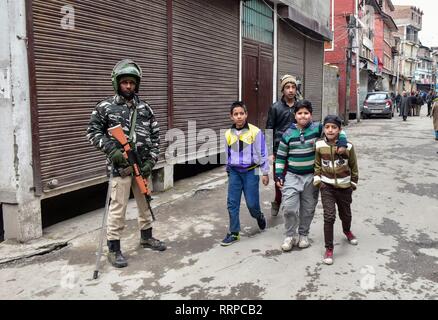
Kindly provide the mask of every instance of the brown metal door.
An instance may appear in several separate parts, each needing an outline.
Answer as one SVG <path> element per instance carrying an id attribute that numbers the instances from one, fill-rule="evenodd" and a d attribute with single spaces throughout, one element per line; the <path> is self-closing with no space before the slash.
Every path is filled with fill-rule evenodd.
<path id="1" fill-rule="evenodd" d="M 267 45 L 260 45 L 259 76 L 258 104 L 259 120 L 259 128 L 264 129 L 266 125 L 267 117 L 269 109 L 272 104 L 273 76 L 273 66 L 272 47 Z"/>
<path id="2" fill-rule="evenodd" d="M 258 57 L 250 55 L 244 55 L 243 60 L 243 100 L 246 105 L 248 109 L 248 122 L 257 126 L 258 126 L 258 94 L 259 86 L 257 82 L 258 80 Z"/>
<path id="3" fill-rule="evenodd" d="M 247 105 L 249 114 L 248 121 L 252 124 L 261 128 L 265 128 L 268 110 L 272 103 L 272 65 L 273 61 L 272 56 L 272 46 L 247 39 L 243 39 L 243 87 L 242 94 L 244 103 Z"/>

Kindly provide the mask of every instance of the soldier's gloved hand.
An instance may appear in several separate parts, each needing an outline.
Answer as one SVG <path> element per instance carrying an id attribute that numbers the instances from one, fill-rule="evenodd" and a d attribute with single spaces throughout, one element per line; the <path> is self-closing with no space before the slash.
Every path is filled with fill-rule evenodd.
<path id="1" fill-rule="evenodd" d="M 123 154 L 120 150 L 116 148 L 109 154 L 109 157 L 112 163 L 117 166 L 121 167 L 126 166 L 130 165 L 129 164 L 123 155 Z"/>
<path id="2" fill-rule="evenodd" d="M 153 163 L 150 161 L 145 161 L 142 166 L 141 169 L 141 170 L 143 177 L 147 177 L 151 174 L 153 166 Z"/>

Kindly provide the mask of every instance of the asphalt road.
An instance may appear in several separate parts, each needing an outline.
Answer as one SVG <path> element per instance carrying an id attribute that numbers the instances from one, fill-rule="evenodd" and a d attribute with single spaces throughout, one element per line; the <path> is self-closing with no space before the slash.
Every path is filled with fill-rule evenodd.
<path id="1" fill-rule="evenodd" d="M 0 265 L 0 299 L 328 299 L 438 299 L 438 141 L 435 141 L 431 119 L 425 117 L 424 113 L 403 123 L 402 118 L 365 120 L 358 124 L 354 121 L 346 129 L 349 139 L 354 143 L 358 157 L 360 179 L 358 188 L 353 195 L 353 218 L 352 229 L 359 239 L 359 246 L 351 246 L 343 236 L 338 218 L 335 227 L 334 265 L 328 266 L 321 263 L 324 252 L 322 206 L 318 205 L 310 231 L 311 247 L 284 253 L 279 249 L 284 237 L 282 216 L 270 217 L 269 210 L 273 194 L 273 181 L 269 187 L 260 186 L 263 210 L 268 218 L 268 228 L 261 233 L 242 202 L 241 214 L 242 236 L 241 241 L 228 247 L 221 247 L 219 243 L 227 233 L 228 215 L 226 208 L 226 183 L 220 183 L 214 188 L 198 189 L 191 197 L 162 205 L 155 210 L 159 220 L 154 228 L 155 236 L 168 243 L 168 250 L 161 253 L 146 251 L 138 246 L 139 233 L 136 220 L 128 220 L 121 246 L 130 265 L 125 269 L 114 269 L 102 257 L 102 271 L 98 280 L 92 280 L 98 230 L 82 233 L 72 226 L 71 231 L 78 234 L 68 245 L 46 254 Z M 98 212 L 91 217 L 98 224 L 102 216 Z M 213 171 L 222 175 L 220 168 Z M 130 211 L 136 209 L 131 202 Z"/>

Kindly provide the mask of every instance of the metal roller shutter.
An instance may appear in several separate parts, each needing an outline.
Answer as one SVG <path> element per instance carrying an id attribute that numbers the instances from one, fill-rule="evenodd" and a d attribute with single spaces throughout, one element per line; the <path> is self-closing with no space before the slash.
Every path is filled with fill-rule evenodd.
<path id="1" fill-rule="evenodd" d="M 304 65 L 305 55 L 304 51 L 305 45 L 305 41 L 304 37 L 283 21 L 279 19 L 278 34 L 278 83 L 280 78 L 285 74 L 290 74 L 304 81 Z M 278 85 L 278 99 L 281 98 L 281 87 Z"/>
<path id="2" fill-rule="evenodd" d="M 306 46 L 305 50 L 306 54 L 305 63 L 304 90 L 304 96 L 307 100 L 311 101 L 313 108 L 313 120 L 321 120 L 322 108 L 323 82 L 323 72 L 324 52 L 323 43 L 306 39 Z"/>
<path id="3" fill-rule="evenodd" d="M 33 113 L 36 117 L 33 127 L 34 145 L 36 171 L 40 170 L 40 188 L 45 192 L 51 192 L 48 183 L 54 179 L 58 180 L 58 189 L 92 179 L 96 179 L 105 175 L 104 155 L 91 146 L 84 136 L 91 112 L 97 102 L 113 94 L 110 76 L 111 70 L 117 61 L 124 58 L 133 58 L 143 68 L 143 77 L 139 95 L 151 105 L 157 116 L 163 134 L 167 128 L 167 29 L 166 2 L 161 0 L 135 1 L 120 2 L 112 0 L 87 2 L 83 1 L 33 0 L 28 3 L 32 28 L 30 45 L 34 56 L 34 71 L 30 73 L 35 85 L 33 95 L 37 98 Z M 70 5 L 74 10 L 74 29 L 63 29 L 61 22 L 66 13 L 61 10 L 66 5 Z M 164 143 L 164 134 L 160 140 Z M 162 142 L 162 153 L 165 146 Z"/>
<path id="4" fill-rule="evenodd" d="M 229 115 L 229 105 L 238 98 L 239 58 L 239 1 L 233 0 L 174 0 L 173 5 L 173 71 L 174 127 L 187 132 L 188 128 L 188 121 L 196 121 L 197 130 L 208 128 L 218 131 L 230 127 Z M 188 142 L 188 145 L 193 147 L 193 143 Z M 202 143 L 198 142 L 198 146 Z"/>

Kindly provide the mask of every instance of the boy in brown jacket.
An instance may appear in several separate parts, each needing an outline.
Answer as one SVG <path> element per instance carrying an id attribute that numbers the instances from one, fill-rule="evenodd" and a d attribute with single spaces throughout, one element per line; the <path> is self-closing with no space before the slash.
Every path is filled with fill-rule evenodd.
<path id="1" fill-rule="evenodd" d="M 358 180 L 358 172 L 357 161 L 353 145 L 348 142 L 346 152 L 340 156 L 336 152 L 336 142 L 339 137 L 339 133 L 341 129 L 341 120 L 338 116 L 332 115 L 328 115 L 324 120 L 324 137 L 316 142 L 315 160 L 314 169 L 314 185 L 320 188 L 324 214 L 324 230 L 325 246 L 326 250 L 323 262 L 329 265 L 333 263 L 333 227 L 336 217 L 336 205 L 337 205 L 344 233 L 350 244 L 357 245 L 358 241 L 351 231 L 351 213 L 352 193 L 356 188 Z"/>

